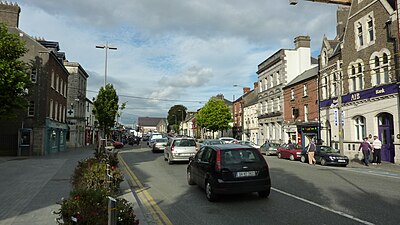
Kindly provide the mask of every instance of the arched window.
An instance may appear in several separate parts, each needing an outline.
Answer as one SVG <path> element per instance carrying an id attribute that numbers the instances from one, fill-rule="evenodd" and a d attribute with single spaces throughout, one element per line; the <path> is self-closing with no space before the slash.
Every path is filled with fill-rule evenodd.
<path id="1" fill-rule="evenodd" d="M 363 72 L 363 67 L 362 63 L 359 63 L 355 64 L 351 64 L 350 72 L 349 80 L 350 90 L 352 92 L 358 91 L 363 89 L 364 85 Z"/>
<path id="2" fill-rule="evenodd" d="M 385 53 L 384 52 L 382 59 L 383 62 L 382 63 L 383 72 L 384 80 L 385 83 L 389 83 L 390 82 L 389 75 L 389 64 L 388 55 Z"/>
<path id="3" fill-rule="evenodd" d="M 363 140 L 364 137 L 366 137 L 366 130 L 365 121 L 365 117 L 361 116 L 356 116 L 358 117 L 354 117 L 354 122 L 355 136 L 356 140 Z"/>

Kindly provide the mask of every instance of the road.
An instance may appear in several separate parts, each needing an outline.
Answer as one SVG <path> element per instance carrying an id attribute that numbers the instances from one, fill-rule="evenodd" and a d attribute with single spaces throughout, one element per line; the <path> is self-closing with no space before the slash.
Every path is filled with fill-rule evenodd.
<path id="1" fill-rule="evenodd" d="M 141 204 L 146 205 L 150 215 L 148 219 L 149 224 L 183 224 L 187 225 L 236 224 L 385 224 L 399 224 L 400 216 L 400 176 L 387 176 L 383 174 L 375 173 L 359 168 L 323 167 L 319 165 L 314 166 L 294 161 L 279 159 L 274 156 L 266 157 L 270 170 L 272 182 L 272 190 L 269 199 L 262 199 L 256 194 L 222 196 L 218 202 L 214 203 L 207 201 L 203 189 L 196 186 L 189 186 L 186 181 L 186 171 L 187 163 L 181 163 L 170 165 L 164 161 L 163 153 L 152 153 L 144 143 L 142 147 L 126 148 L 120 153 L 125 165 L 129 167 L 130 174 L 140 183 L 139 187 L 134 185 L 137 191 Z"/>

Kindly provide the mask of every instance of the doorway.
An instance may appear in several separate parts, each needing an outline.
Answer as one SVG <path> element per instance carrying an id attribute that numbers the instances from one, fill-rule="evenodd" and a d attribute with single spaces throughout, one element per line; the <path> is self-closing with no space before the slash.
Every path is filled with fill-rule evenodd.
<path id="1" fill-rule="evenodd" d="M 378 136 L 379 138 L 382 142 L 382 146 L 381 153 L 382 161 L 386 161 L 389 162 L 394 163 L 395 150 L 394 149 L 394 132 L 393 115 L 392 115 L 388 113 L 382 113 L 377 115 L 378 123 Z"/>

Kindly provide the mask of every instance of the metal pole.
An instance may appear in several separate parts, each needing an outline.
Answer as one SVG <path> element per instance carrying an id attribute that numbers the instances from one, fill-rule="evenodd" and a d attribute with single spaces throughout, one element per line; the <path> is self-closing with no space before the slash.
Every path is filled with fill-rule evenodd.
<path id="1" fill-rule="evenodd" d="M 339 136 L 339 146 L 340 154 L 342 155 L 344 154 L 343 135 L 342 112 L 342 80 L 341 71 L 339 71 L 338 74 L 339 81 L 338 96 L 338 118 Z M 339 66 L 339 60 L 338 62 L 338 68 Z"/>
<path id="2" fill-rule="evenodd" d="M 107 67 L 108 61 L 107 63 L 108 53 L 108 42 L 106 42 L 105 49 L 105 71 L 104 84 L 104 88 L 106 87 L 107 83 Z"/>

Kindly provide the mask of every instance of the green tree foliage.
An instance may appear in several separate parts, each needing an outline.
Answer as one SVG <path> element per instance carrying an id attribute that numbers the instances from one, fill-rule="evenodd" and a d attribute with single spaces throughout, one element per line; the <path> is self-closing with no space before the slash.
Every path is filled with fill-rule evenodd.
<path id="1" fill-rule="evenodd" d="M 229 107 L 225 104 L 223 100 L 217 99 L 212 97 L 199 111 L 196 115 L 196 121 L 198 126 L 208 129 L 212 131 L 221 131 L 230 128 L 229 124 L 232 120 L 232 118 Z"/>
<path id="2" fill-rule="evenodd" d="M 109 135 L 111 129 L 114 125 L 116 116 L 119 108 L 118 103 L 119 99 L 115 90 L 112 84 L 107 84 L 105 88 L 101 87 L 98 95 L 96 99 L 93 104 L 94 106 L 93 112 L 99 122 L 100 129 L 104 130 L 106 135 Z"/>
<path id="3" fill-rule="evenodd" d="M 187 109 L 185 106 L 181 105 L 174 105 L 169 109 L 167 119 L 169 125 L 173 125 L 175 131 L 177 131 L 179 129 L 179 125 L 186 117 Z"/>
<path id="4" fill-rule="evenodd" d="M 4 119 L 15 118 L 18 110 L 26 109 L 28 105 L 27 94 L 26 90 L 31 84 L 30 76 L 28 74 L 27 66 L 23 61 L 19 60 L 27 51 L 25 43 L 21 41 L 17 35 L 9 33 L 7 28 L 4 24 L 0 24 L 0 100 L 1 104 L 0 111 L 0 119 Z"/>

